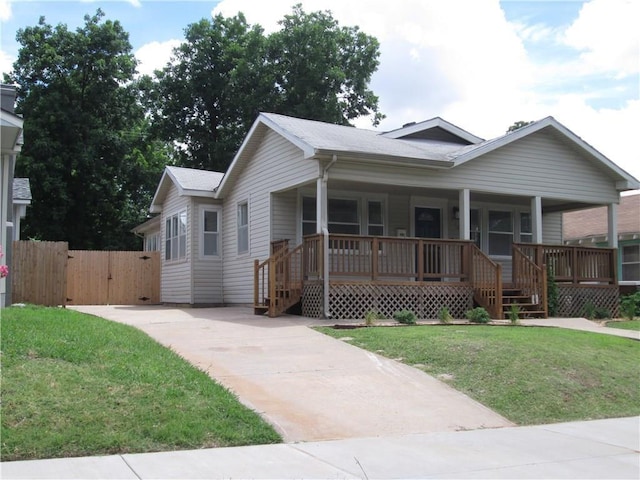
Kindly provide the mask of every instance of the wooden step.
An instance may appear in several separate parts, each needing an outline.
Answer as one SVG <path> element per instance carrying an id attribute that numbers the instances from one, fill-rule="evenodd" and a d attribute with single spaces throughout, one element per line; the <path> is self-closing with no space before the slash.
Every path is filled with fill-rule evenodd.
<path id="1" fill-rule="evenodd" d="M 254 315 L 263 315 L 268 311 L 269 307 L 266 305 L 254 305 Z"/>

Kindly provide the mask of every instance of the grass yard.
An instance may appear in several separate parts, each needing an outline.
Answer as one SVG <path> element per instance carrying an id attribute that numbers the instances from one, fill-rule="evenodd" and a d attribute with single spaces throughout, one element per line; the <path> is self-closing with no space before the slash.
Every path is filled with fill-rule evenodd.
<path id="1" fill-rule="evenodd" d="M 14 307 L 1 310 L 2 380 L 1 461 L 35 459 L 272 443 L 281 442 L 280 436 L 254 412 L 241 405 L 233 395 L 180 357 L 135 328 L 65 309 L 36 307 Z"/>
<path id="2" fill-rule="evenodd" d="M 606 326 L 609 327 L 629 330 L 640 331 L 640 320 L 633 320 L 629 321 L 617 321 L 607 322 Z"/>
<path id="3" fill-rule="evenodd" d="M 605 335 L 554 328 L 477 326 L 448 325 L 442 326 L 381 327 L 339 330 L 324 327 L 318 330 L 337 338 L 351 337 L 350 343 L 417 367 L 434 376 L 440 376 L 452 386 L 501 414 L 510 420 L 521 425 L 640 415 L 640 342 L 629 339 Z"/>

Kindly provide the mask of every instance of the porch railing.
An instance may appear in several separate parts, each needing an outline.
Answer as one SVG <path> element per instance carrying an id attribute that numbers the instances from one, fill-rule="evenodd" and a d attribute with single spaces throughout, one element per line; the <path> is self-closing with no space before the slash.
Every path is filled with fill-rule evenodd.
<path id="1" fill-rule="evenodd" d="M 546 265 L 538 266 L 534 260 L 535 256 L 531 258 L 523 251 L 522 247 L 531 245 L 523 244 L 514 244 L 512 251 L 512 280 L 514 288 L 520 291 L 522 295 L 529 297 L 531 303 L 540 306 L 544 312 L 545 317 L 548 317 Z"/>
<path id="2" fill-rule="evenodd" d="M 502 274 L 501 265 L 494 262 L 472 242 L 471 245 L 471 276 L 470 281 L 474 291 L 474 298 L 476 302 L 487 310 L 492 318 L 502 318 Z"/>
<path id="3" fill-rule="evenodd" d="M 553 273 L 556 282 L 561 283 L 584 284 L 617 284 L 617 268 L 616 249 L 608 248 L 573 246 L 546 245 L 540 244 L 520 244 L 515 245 L 532 261 L 542 269 L 546 264 Z"/>
<path id="4" fill-rule="evenodd" d="M 340 278 L 365 281 L 450 281 L 465 282 L 469 280 L 469 257 L 470 241 L 391 237 L 377 237 L 331 234 L 329 238 L 329 274 L 333 279 Z M 322 235 L 311 235 L 304 238 L 305 277 L 322 276 Z"/>
<path id="5" fill-rule="evenodd" d="M 261 263 L 256 259 L 254 263 L 254 313 L 267 313 L 271 318 L 279 315 L 300 301 L 302 293 L 303 269 L 303 243 L 290 251 L 287 245 L 283 245 L 268 259 Z"/>

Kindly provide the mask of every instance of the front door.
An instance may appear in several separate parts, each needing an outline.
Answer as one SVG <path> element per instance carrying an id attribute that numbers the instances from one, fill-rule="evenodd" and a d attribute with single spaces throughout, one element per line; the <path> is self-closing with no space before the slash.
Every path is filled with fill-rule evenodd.
<path id="1" fill-rule="evenodd" d="M 442 237 L 442 210 L 439 208 L 419 207 L 415 207 L 414 216 L 414 232 L 416 237 L 421 237 L 433 239 L 438 239 Z M 441 272 L 440 265 L 441 250 L 439 245 L 429 244 L 424 244 L 422 254 L 423 264 L 421 270 L 417 262 L 420 256 L 416 251 L 416 272 L 422 272 L 422 275 L 418 275 L 418 281 L 438 281 L 442 279 L 439 276 Z"/>

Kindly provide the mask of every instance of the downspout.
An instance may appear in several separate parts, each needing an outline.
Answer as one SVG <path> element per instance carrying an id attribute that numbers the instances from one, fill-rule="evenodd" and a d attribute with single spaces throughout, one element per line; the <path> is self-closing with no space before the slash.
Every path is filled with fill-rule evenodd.
<path id="1" fill-rule="evenodd" d="M 322 191 L 325 197 L 323 200 L 324 211 L 322 216 L 323 220 L 322 228 L 323 242 L 323 312 L 324 318 L 331 318 L 329 296 L 329 266 L 329 242 L 328 219 L 328 213 L 327 208 L 328 200 L 327 187 L 329 174 L 328 171 L 337 162 L 337 155 L 334 153 L 332 160 L 324 169 L 322 175 Z"/>

